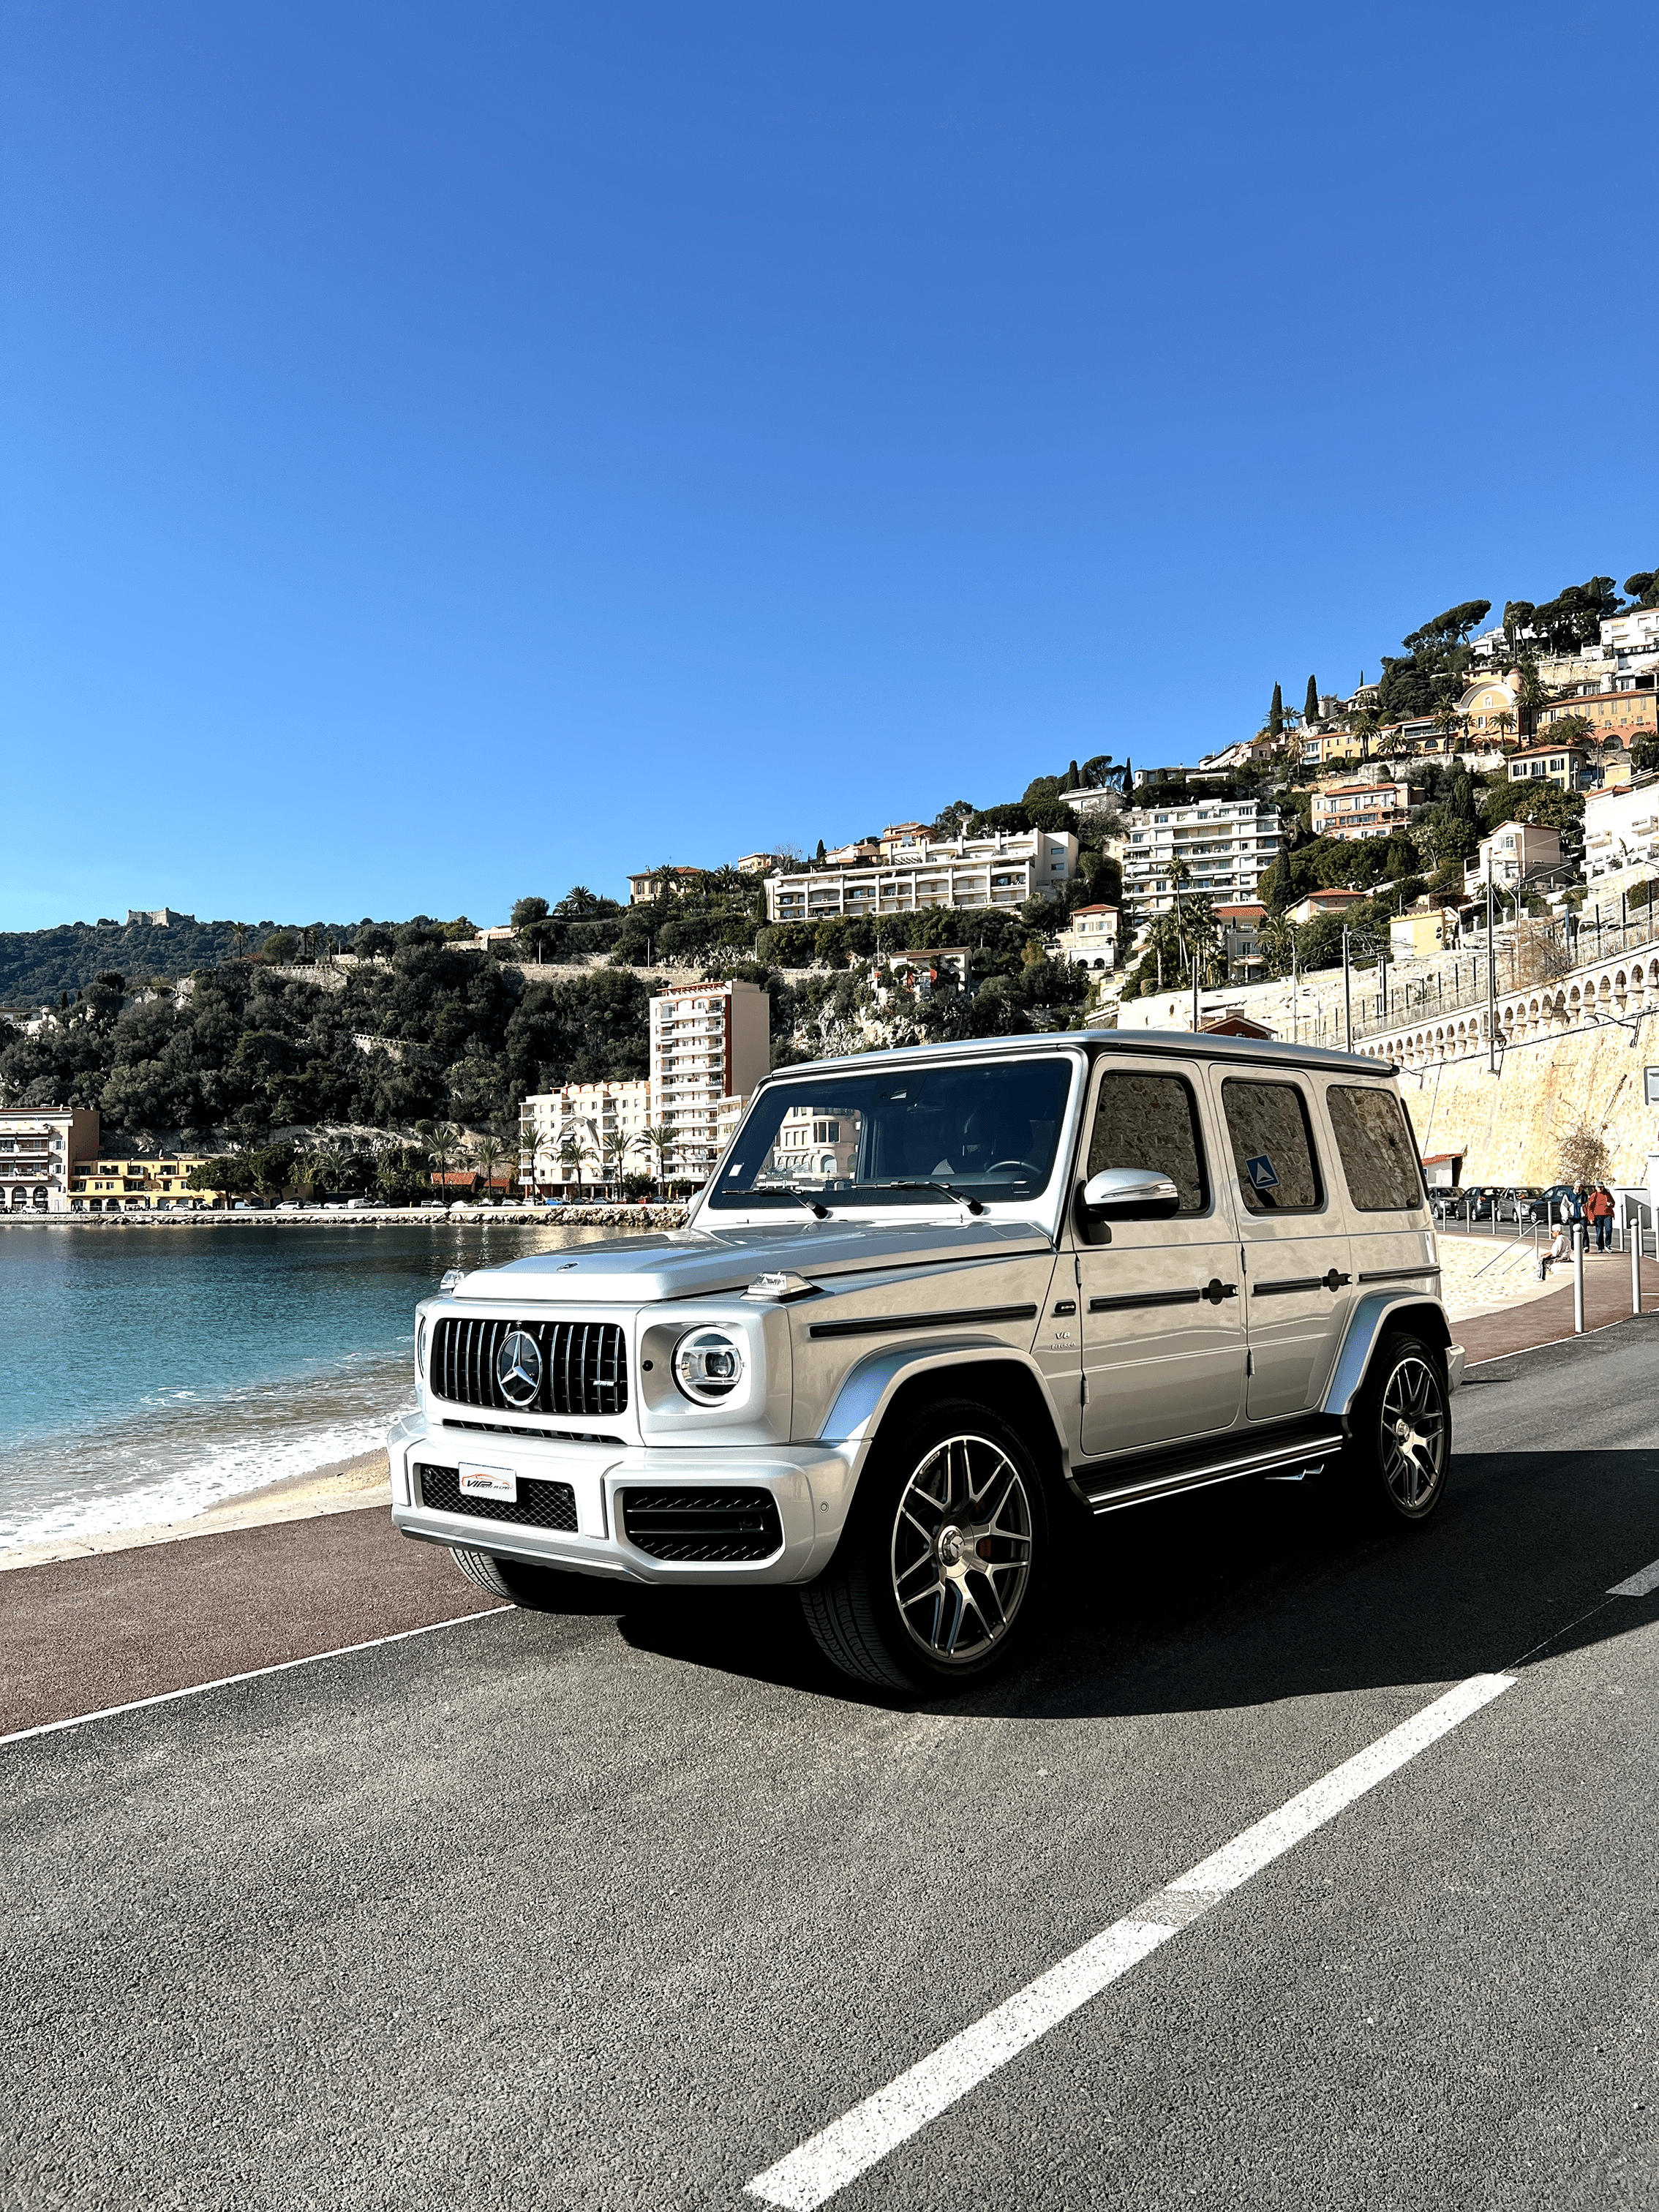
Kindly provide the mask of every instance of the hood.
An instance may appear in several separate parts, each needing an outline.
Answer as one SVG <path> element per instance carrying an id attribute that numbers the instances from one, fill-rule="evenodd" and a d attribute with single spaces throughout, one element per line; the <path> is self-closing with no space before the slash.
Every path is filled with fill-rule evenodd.
<path id="1" fill-rule="evenodd" d="M 616 1240 L 527 1257 L 470 1273 L 452 1294 L 459 1300 L 518 1303 L 535 1299 L 639 1305 L 743 1290 L 757 1273 L 793 1270 L 811 1280 L 906 1266 L 943 1264 L 1051 1249 L 1048 1233 L 1032 1223 L 969 1220 L 957 1223 L 830 1224 L 798 1228 L 749 1227 L 716 1231 L 690 1230 Z"/>

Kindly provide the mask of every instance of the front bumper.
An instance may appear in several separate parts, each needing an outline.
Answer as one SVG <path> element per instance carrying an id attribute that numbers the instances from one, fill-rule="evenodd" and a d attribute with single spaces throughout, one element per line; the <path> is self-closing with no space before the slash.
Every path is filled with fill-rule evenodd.
<path id="1" fill-rule="evenodd" d="M 387 1435 L 394 1526 L 412 1540 L 471 1549 L 574 1572 L 644 1584 L 714 1587 L 803 1583 L 822 1571 L 836 1548 L 853 1494 L 854 1447 L 823 1444 L 738 1449 L 579 1444 L 495 1434 L 461 1440 L 416 1413 L 398 1423 Z M 775 1500 L 783 1534 L 782 1547 L 763 1559 L 735 1562 L 675 1561 L 654 1558 L 629 1542 L 623 1530 L 615 1493 L 623 1486 L 740 1486 L 768 1490 Z M 483 1514 L 444 1512 L 416 1504 L 415 1464 L 456 1466 L 464 1460 L 512 1468 L 522 1479 L 568 1483 L 574 1494 L 577 1529 L 571 1533 L 490 1520 Z"/>

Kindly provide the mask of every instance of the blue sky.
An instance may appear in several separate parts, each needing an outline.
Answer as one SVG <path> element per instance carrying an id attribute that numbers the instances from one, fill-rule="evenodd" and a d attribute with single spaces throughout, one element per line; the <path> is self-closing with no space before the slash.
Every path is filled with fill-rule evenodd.
<path id="1" fill-rule="evenodd" d="M 1547 597 L 1568 581 L 1659 564 L 1654 448 L 1656 134 L 1645 110 L 1659 20 L 1528 8 L 843 5 L 247 4 L 10 0 L 0 17 L 0 746 L 8 806 L 0 927 L 31 927 L 164 902 L 207 917 L 503 916 L 514 896 L 584 883 L 619 896 L 629 868 L 854 836 L 963 797 L 989 805 L 1076 756 L 1188 760 L 1256 726 L 1273 682 L 1350 685 L 1424 618 L 1464 598 Z"/>

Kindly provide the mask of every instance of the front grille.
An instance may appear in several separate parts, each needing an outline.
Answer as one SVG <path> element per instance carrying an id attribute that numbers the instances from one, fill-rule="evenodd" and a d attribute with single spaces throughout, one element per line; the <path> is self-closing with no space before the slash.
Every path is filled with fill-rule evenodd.
<path id="1" fill-rule="evenodd" d="M 465 1419 L 446 1416 L 441 1423 L 445 1428 L 467 1431 L 519 1437 L 529 1437 L 557 1441 L 580 1441 L 613 1445 L 622 1441 L 611 1433 Z"/>
<path id="2" fill-rule="evenodd" d="M 447 1401 L 514 1413 L 586 1417 L 619 1416 L 629 1403 L 625 1338 L 618 1324 L 446 1316 L 436 1323 L 428 1366 L 428 1382 L 436 1395 Z M 504 1394 L 496 1378 L 496 1359 L 507 1336 L 519 1330 L 534 1340 L 541 1359 L 540 1383 L 535 1398 L 519 1402 Z"/>
<path id="3" fill-rule="evenodd" d="M 421 1503 L 429 1509 L 489 1521 L 576 1533 L 579 1526 L 573 1486 L 564 1482 L 519 1478 L 517 1500 L 510 1501 L 466 1495 L 460 1491 L 458 1469 L 417 1463 L 414 1471 L 419 1484 Z"/>
<path id="4" fill-rule="evenodd" d="M 781 1548 L 783 1540 L 776 1499 L 765 1489 L 687 1486 L 664 1488 L 624 1488 L 617 1493 L 623 1532 L 635 1547 L 658 1559 L 707 1562 L 753 1560 L 766 1558 Z"/>

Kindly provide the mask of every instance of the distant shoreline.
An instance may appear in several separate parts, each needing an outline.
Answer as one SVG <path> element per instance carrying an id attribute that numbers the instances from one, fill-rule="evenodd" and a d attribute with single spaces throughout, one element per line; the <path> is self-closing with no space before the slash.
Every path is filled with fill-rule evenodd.
<path id="1" fill-rule="evenodd" d="M 683 1203 L 616 1204 L 592 1203 L 547 1208 L 520 1206 L 392 1207 L 348 1210 L 343 1207 L 311 1208 L 287 1212 L 272 1209 L 179 1211 L 140 1210 L 112 1213 L 15 1212 L 0 1213 L 0 1227 L 118 1230 L 270 1224 L 285 1227 L 310 1226 L 455 1225 L 599 1226 L 628 1229 L 674 1228 L 684 1224 L 688 1209 Z"/>

